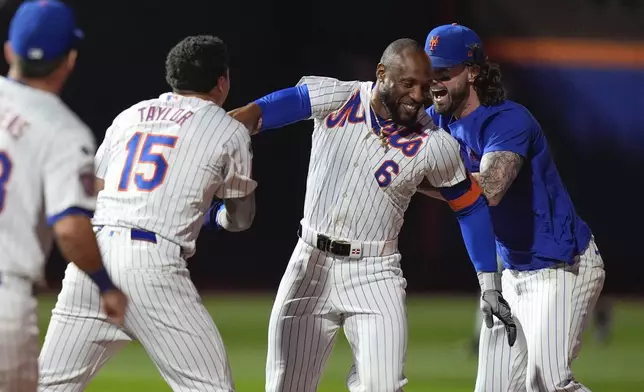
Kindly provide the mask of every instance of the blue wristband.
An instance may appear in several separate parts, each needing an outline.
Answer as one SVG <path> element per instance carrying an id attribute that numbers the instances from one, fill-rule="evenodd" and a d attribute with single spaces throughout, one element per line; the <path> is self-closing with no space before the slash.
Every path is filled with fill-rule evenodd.
<path id="1" fill-rule="evenodd" d="M 109 275 L 104 267 L 103 267 L 97 271 L 88 274 L 90 278 L 91 278 L 98 287 L 100 292 L 102 293 L 111 289 L 114 289 L 115 287 Z"/>
<path id="2" fill-rule="evenodd" d="M 217 220 L 217 216 L 220 211 L 224 209 L 224 204 L 222 200 L 218 200 L 213 202 L 211 206 L 208 210 L 204 216 L 203 223 L 203 229 L 210 231 L 218 231 L 222 228 L 219 224 Z"/>

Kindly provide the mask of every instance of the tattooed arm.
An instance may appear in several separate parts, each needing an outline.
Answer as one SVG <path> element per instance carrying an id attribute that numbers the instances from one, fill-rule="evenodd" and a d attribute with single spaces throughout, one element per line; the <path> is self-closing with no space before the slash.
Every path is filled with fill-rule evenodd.
<path id="1" fill-rule="evenodd" d="M 508 189 L 517 176 L 523 164 L 524 160 L 519 154 L 509 151 L 494 151 L 483 154 L 480 164 L 480 173 L 475 177 L 481 186 L 490 206 L 494 206 L 498 205 Z"/>

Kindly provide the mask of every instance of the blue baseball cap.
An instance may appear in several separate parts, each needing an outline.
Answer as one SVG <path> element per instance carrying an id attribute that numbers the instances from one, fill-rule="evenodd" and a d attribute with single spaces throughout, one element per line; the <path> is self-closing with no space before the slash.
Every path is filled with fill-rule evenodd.
<path id="1" fill-rule="evenodd" d="M 479 63 L 485 60 L 482 41 L 474 31 L 464 26 L 454 23 L 447 25 L 443 25 L 435 28 L 428 34 L 425 46 L 425 51 L 429 55 L 433 68 L 449 68 L 466 62 Z"/>
<path id="2" fill-rule="evenodd" d="M 53 60 L 73 49 L 83 37 L 82 31 L 77 28 L 72 10 L 64 4 L 55 0 L 25 1 L 18 9 L 11 20 L 9 28 L 9 41 L 13 50 L 17 55 L 26 60 Z"/>

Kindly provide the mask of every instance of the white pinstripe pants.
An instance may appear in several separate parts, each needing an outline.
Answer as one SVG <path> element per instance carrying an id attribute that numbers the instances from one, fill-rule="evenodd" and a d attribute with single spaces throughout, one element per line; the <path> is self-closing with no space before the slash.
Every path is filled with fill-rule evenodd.
<path id="1" fill-rule="evenodd" d="M 400 268 L 401 257 L 398 253 L 385 257 L 354 259 L 339 257 L 318 250 L 299 240 L 280 284 L 270 318 L 266 372 L 266 392 L 310 392 L 316 390 L 339 328 L 343 327 L 353 352 L 354 364 L 350 370 L 346 386 L 353 392 L 392 392 L 401 391 L 407 380 L 403 373 L 407 342 L 407 318 L 405 302 L 406 281 Z"/>
<path id="2" fill-rule="evenodd" d="M 2 275 L 0 285 L 0 392 L 33 392 L 37 391 L 38 367 L 39 334 L 37 320 L 37 300 L 32 294 L 32 284 L 26 279 L 9 275 Z"/>
<path id="3" fill-rule="evenodd" d="M 74 392 L 82 391 L 105 363 L 125 345 L 132 340 L 138 340 L 151 357 L 163 377 L 174 391 L 234 391 L 231 371 L 221 337 L 190 278 L 178 246 L 157 236 L 157 244 L 130 239 L 129 230 L 105 227 L 97 235 L 104 261 L 112 278 L 128 296 L 130 301 L 125 320 L 125 325 L 122 329 L 108 322 L 101 309 L 98 290 L 91 280 L 70 262 L 66 271 L 62 289 L 54 309 L 40 357 L 40 391 Z"/>
<path id="4" fill-rule="evenodd" d="M 496 318 L 493 329 L 482 326 L 479 347 L 479 362 L 475 392 L 550 392 L 591 391 L 574 378 L 571 369 L 572 362 L 579 354 L 582 336 L 604 284 L 605 274 L 603 260 L 593 239 L 587 249 L 577 257 L 573 265 L 560 265 L 556 267 L 524 272 L 505 270 L 503 274 L 503 295 L 512 308 L 518 330 L 518 336 L 514 347 L 508 347 L 504 326 Z"/>

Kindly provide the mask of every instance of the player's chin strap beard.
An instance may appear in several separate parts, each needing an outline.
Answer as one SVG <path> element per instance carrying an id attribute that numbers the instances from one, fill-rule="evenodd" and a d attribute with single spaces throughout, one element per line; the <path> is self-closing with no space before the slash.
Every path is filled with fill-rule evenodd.
<path id="1" fill-rule="evenodd" d="M 379 94 L 379 99 L 383 107 L 387 113 L 387 120 L 389 121 L 393 121 L 393 117 L 391 112 L 384 99 L 381 94 L 380 96 Z"/>

